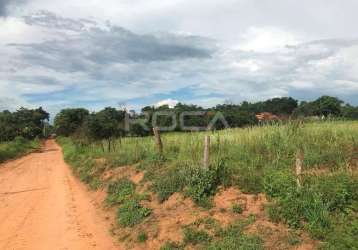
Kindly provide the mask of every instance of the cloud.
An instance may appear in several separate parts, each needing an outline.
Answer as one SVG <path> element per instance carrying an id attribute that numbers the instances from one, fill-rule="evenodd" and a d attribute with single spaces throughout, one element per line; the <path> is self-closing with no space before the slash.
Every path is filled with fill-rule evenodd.
<path id="1" fill-rule="evenodd" d="M 162 100 L 158 102 L 153 106 L 157 107 L 164 106 L 164 105 L 168 105 L 170 109 L 171 108 L 173 108 L 180 102 L 177 100 L 172 99 L 168 98 L 170 99 Z"/>
<path id="2" fill-rule="evenodd" d="M 0 99 L 9 98 L 33 105 L 43 105 L 53 110 L 73 106 L 84 106 L 91 109 L 97 109 L 110 105 L 115 106 L 120 102 L 150 105 L 163 100 L 170 104 L 177 100 L 206 106 L 229 100 L 236 103 L 246 100 L 256 101 L 277 96 L 291 96 L 304 99 L 317 97 L 323 94 L 338 95 L 346 100 L 353 101 L 357 104 L 358 63 L 356 59 L 358 55 L 358 39 L 322 39 L 305 42 L 298 33 L 274 26 L 249 26 L 239 34 L 240 41 L 232 46 L 215 39 L 183 32 L 157 32 L 143 33 L 134 31 L 109 22 L 84 18 L 71 18 L 45 11 L 40 11 L 21 18 L 9 18 L 3 22 L 7 28 L 0 31 L 0 37 L 4 37 L 8 45 L 0 47 Z M 13 27 L 22 32 L 13 35 Z"/>
<path id="3" fill-rule="evenodd" d="M 20 4 L 22 4 L 26 2 L 26 0 L 0 0 L 0 17 L 2 17 L 7 16 L 10 8 Z"/>
<path id="4" fill-rule="evenodd" d="M 193 36 L 182 36 L 170 34 L 139 35 L 121 27 L 108 24 L 102 27 L 88 20 L 77 20 L 59 17 L 54 14 L 43 11 L 32 16 L 26 16 L 25 21 L 27 24 L 40 26 L 63 33 L 59 38 L 38 43 L 14 44 L 9 45 L 17 48 L 23 52 L 23 56 L 28 63 L 35 65 L 40 65 L 60 71 L 85 71 L 95 64 L 100 65 L 109 65 L 115 63 L 133 63 L 177 60 L 195 58 L 205 59 L 210 57 L 215 49 L 210 40 Z M 86 28 L 87 23 L 91 25 Z M 69 35 L 68 32 L 74 32 Z"/>

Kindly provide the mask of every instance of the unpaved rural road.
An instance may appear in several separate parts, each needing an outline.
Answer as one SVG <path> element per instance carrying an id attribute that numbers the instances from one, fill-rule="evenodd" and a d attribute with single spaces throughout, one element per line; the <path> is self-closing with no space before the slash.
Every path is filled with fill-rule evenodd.
<path id="1" fill-rule="evenodd" d="M 75 250 L 100 249 L 105 250 L 118 249 L 109 233 L 107 223 L 94 203 L 84 185 L 80 183 L 72 174 L 67 164 L 63 161 L 61 149 L 53 140 L 48 140 L 41 152 L 33 153 L 22 158 L 0 165 L 0 250 L 28 250 Z"/>

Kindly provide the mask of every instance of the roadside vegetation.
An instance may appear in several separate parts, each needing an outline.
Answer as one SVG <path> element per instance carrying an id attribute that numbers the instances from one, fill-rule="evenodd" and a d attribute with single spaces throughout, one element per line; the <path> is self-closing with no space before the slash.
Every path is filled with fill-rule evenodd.
<path id="1" fill-rule="evenodd" d="M 21 108 L 15 112 L 5 111 L 0 111 L 0 163 L 23 155 L 40 147 L 40 139 L 50 133 L 50 127 L 48 124 L 49 114 L 41 108 L 35 109 L 29 109 Z"/>
<path id="2" fill-rule="evenodd" d="M 357 174 L 358 156 L 358 123 L 345 121 L 327 121 L 310 123 L 291 122 L 287 123 L 200 133 L 173 133 L 163 134 L 163 153 L 159 154 L 152 137 L 127 137 L 113 140 L 112 145 L 116 150 L 104 149 L 97 143 L 84 144 L 75 139 L 61 137 L 59 141 L 63 147 L 65 159 L 71 164 L 82 180 L 89 184 L 92 188 L 104 188 L 108 191 L 107 205 L 117 207 L 117 223 L 120 228 L 132 228 L 123 242 L 132 239 L 130 235 L 135 231 L 134 241 L 138 242 L 138 236 L 142 244 L 148 244 L 157 235 L 148 231 L 148 225 L 152 225 L 158 212 L 153 200 L 159 204 L 167 204 L 172 196 L 179 193 L 186 199 L 192 200 L 200 213 L 208 212 L 209 226 L 182 225 L 180 241 L 170 241 L 163 243 L 162 249 L 183 249 L 189 246 L 200 249 L 263 249 L 268 243 L 268 234 L 260 231 L 253 233 L 244 229 L 255 223 L 255 217 L 248 214 L 247 208 L 238 200 L 232 202 L 227 209 L 219 209 L 221 214 L 227 213 L 233 221 L 228 225 L 216 222 L 210 216 L 216 212 L 214 199 L 218 193 L 230 187 L 239 190 L 244 195 L 258 197 L 264 193 L 268 200 L 265 204 L 265 212 L 271 223 L 286 225 L 291 231 L 284 240 L 287 244 L 283 249 L 295 246 L 302 242 L 301 232 L 305 232 L 317 243 L 314 247 L 328 249 L 353 249 L 358 248 L 355 238 L 358 232 L 358 178 Z M 128 166 L 145 175 L 139 184 L 125 178 L 120 174 L 105 178 L 106 173 L 122 173 Z M 202 167 L 202 159 L 205 135 L 210 135 L 211 141 L 210 168 L 206 169 Z M 303 152 L 303 171 L 300 177 L 301 185 L 297 186 L 297 179 L 295 172 L 296 152 Z M 139 233 L 147 235 L 139 237 Z"/>
<path id="3" fill-rule="evenodd" d="M 13 141 L 0 143 L 0 163 L 4 162 L 4 161 L 16 158 L 30 152 L 39 148 L 40 146 L 40 141 L 38 140 L 30 140 L 32 141 L 22 138 L 24 137 L 16 137 Z"/>

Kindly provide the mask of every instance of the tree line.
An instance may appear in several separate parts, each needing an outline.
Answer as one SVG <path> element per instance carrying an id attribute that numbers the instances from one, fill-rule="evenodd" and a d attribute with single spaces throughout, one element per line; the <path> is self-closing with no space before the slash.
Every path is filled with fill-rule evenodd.
<path id="1" fill-rule="evenodd" d="M 126 136 L 146 136 L 151 134 L 154 119 L 157 126 L 166 127 L 173 125 L 173 119 L 179 120 L 182 114 L 186 112 L 197 112 L 198 115 L 188 115 L 183 118 L 186 127 L 207 127 L 219 112 L 230 127 L 243 127 L 257 125 L 258 121 L 255 115 L 262 112 L 269 112 L 283 119 L 304 119 L 311 118 L 320 119 L 330 117 L 354 120 L 358 120 L 358 107 L 347 104 L 335 97 L 323 96 L 311 102 L 304 101 L 302 102 L 290 97 L 275 98 L 258 102 L 249 102 L 245 101 L 240 104 L 226 103 L 210 108 L 205 108 L 195 105 L 190 105 L 179 103 L 171 109 L 167 104 L 159 107 L 146 106 L 138 113 L 131 111 L 109 107 L 97 112 L 92 112 L 83 108 L 63 109 L 56 115 L 52 130 L 48 129 L 49 114 L 41 108 L 35 109 L 28 109 L 22 108 L 14 112 L 6 111 L 0 112 L 0 141 L 9 141 L 19 136 L 29 139 L 43 136 L 52 132 L 58 135 L 75 137 L 79 143 L 107 140 L 109 149 L 113 148 L 112 140 Z M 220 120 L 210 128 L 215 129 L 224 129 L 224 124 Z M 182 127 L 177 123 L 173 130 L 182 132 Z"/>
<path id="2" fill-rule="evenodd" d="M 46 132 L 46 128 L 48 127 L 48 123 L 50 115 L 41 107 L 36 109 L 31 109 L 21 108 L 15 112 L 11 112 L 7 110 L 0 112 L 0 142 L 7 141 L 11 141 L 18 137 L 22 137 L 30 140 L 39 137 L 45 136 Z"/>
<path id="3" fill-rule="evenodd" d="M 185 125 L 190 127 L 206 127 L 213 119 L 218 112 L 222 114 L 230 127 L 237 127 L 252 126 L 258 124 L 255 114 L 262 112 L 269 112 L 283 119 L 303 119 L 309 117 L 314 119 L 333 118 L 341 118 L 354 120 L 358 120 L 358 108 L 345 103 L 336 97 L 323 96 L 309 103 L 305 101 L 301 102 L 290 97 L 275 98 L 264 101 L 251 103 L 246 101 L 239 104 L 221 104 L 211 108 L 205 108 L 195 105 L 190 105 L 179 103 L 174 107 L 170 108 L 167 104 L 159 107 L 149 106 L 144 107 L 139 113 L 133 111 L 119 110 L 114 108 L 108 107 L 98 112 L 90 112 L 84 108 L 70 109 L 65 109 L 58 113 L 54 121 L 54 129 L 58 135 L 69 136 L 74 136 L 80 141 L 91 141 L 108 140 L 108 145 L 109 149 L 114 138 L 126 136 L 145 136 L 150 135 L 154 118 L 156 126 L 165 127 L 170 127 L 173 123 L 173 119 L 179 120 L 181 115 L 186 112 L 198 112 L 199 116 L 191 115 L 185 116 L 184 121 Z M 219 121 L 211 129 L 223 129 L 223 123 Z M 182 131 L 182 128 L 179 123 L 172 129 L 175 131 Z"/>

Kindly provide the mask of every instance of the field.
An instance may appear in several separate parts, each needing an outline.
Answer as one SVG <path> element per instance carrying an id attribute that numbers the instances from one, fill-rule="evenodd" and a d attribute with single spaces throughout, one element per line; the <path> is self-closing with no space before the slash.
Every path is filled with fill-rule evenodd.
<path id="1" fill-rule="evenodd" d="M 201 133 L 174 133 L 162 134 L 164 149 L 163 154 L 159 154 L 152 137 L 138 138 L 123 138 L 115 141 L 115 150 L 108 152 L 98 144 L 84 145 L 67 138 L 58 139 L 63 148 L 65 159 L 84 182 L 88 183 L 92 189 L 107 190 L 106 206 L 116 214 L 112 233 L 128 248 L 157 249 L 298 249 L 357 249 L 358 244 L 355 238 L 358 233 L 358 122 L 328 121 L 315 123 L 275 125 Z M 202 168 L 205 134 L 211 137 L 210 155 L 210 169 Z M 298 151 L 303 155 L 303 172 L 298 178 L 295 173 L 295 164 Z M 296 184 L 299 177 L 300 185 Z"/>
<path id="2" fill-rule="evenodd" d="M 22 138 L 23 137 L 17 137 L 16 139 L 10 142 L 6 142 L 0 143 L 0 163 L 4 162 L 4 161 L 12 159 L 20 156 L 36 149 L 40 147 L 40 141 L 38 140 L 34 140 L 30 141 Z"/>

